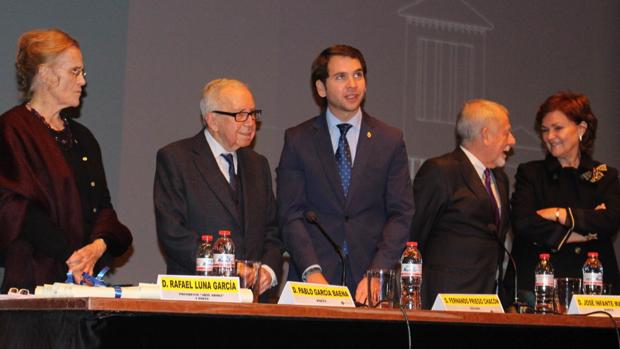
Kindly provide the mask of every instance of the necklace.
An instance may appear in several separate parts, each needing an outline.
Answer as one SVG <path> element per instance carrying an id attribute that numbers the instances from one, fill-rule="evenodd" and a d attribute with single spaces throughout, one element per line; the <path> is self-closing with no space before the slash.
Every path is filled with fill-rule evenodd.
<path id="1" fill-rule="evenodd" d="M 58 131 L 52 128 L 51 126 L 39 112 L 30 105 L 27 105 L 35 116 L 47 127 L 51 135 L 53 136 L 60 148 L 66 151 L 70 150 L 73 146 L 74 142 L 76 142 L 73 137 L 67 118 L 61 115 L 64 127 L 62 130 Z"/>

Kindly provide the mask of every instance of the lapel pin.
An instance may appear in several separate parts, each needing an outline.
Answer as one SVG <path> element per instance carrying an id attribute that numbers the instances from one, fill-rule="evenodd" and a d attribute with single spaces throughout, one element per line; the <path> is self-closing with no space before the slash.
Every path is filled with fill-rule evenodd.
<path id="1" fill-rule="evenodd" d="M 369 130 L 367 133 L 367 137 L 369 140 L 372 136 L 372 134 Z"/>

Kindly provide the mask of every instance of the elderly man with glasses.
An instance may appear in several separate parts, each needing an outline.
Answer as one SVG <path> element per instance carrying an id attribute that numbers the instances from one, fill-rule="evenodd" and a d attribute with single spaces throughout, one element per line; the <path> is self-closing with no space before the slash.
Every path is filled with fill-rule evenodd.
<path id="1" fill-rule="evenodd" d="M 220 230 L 229 230 L 236 247 L 236 258 L 262 261 L 260 280 L 260 294 L 276 284 L 281 273 L 282 249 L 276 219 L 276 205 L 273 193 L 270 169 L 267 159 L 250 148 L 256 132 L 256 127 L 261 111 L 257 109 L 251 92 L 243 82 L 230 79 L 218 79 L 210 82 L 204 87 L 200 106 L 204 128 L 195 136 L 169 144 L 158 151 L 154 187 L 154 202 L 156 217 L 157 234 L 165 256 L 168 274 L 195 274 L 196 254 L 202 233 L 214 235 Z"/>

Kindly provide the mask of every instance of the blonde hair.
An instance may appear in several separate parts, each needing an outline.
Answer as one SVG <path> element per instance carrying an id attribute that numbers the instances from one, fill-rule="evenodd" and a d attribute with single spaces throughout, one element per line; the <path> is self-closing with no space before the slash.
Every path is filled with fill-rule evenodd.
<path id="1" fill-rule="evenodd" d="M 15 66 L 18 89 L 22 95 L 24 101 L 29 100 L 32 96 L 34 79 L 38 71 L 38 67 L 42 64 L 50 62 L 67 49 L 71 47 L 79 48 L 79 42 L 66 33 L 58 29 L 53 28 L 51 29 L 37 29 L 26 32 L 21 35 L 18 40 Z"/>

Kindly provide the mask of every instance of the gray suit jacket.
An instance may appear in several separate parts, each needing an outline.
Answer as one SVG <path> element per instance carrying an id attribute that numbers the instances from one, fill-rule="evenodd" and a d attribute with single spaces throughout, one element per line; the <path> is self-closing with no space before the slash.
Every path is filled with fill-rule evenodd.
<path id="1" fill-rule="evenodd" d="M 154 187 L 154 200 L 158 238 L 164 253 L 169 274 L 195 274 L 195 255 L 201 233 L 212 234 L 217 240 L 217 232 L 222 229 L 230 230 L 232 238 L 236 246 L 236 258 L 259 260 L 273 269 L 279 279 L 281 274 L 282 250 L 276 218 L 276 203 L 273 195 L 270 168 L 265 157 L 248 148 L 238 149 L 238 174 L 243 192 L 243 219 L 239 216 L 239 212 L 231 196 L 228 183 L 220 171 L 202 130 L 194 137 L 178 141 L 168 145 L 158 151 Z"/>
<path id="2" fill-rule="evenodd" d="M 305 221 L 304 212 L 311 210 L 316 212 L 322 225 L 335 241 L 341 246 L 346 237 L 349 247 L 349 262 L 351 270 L 348 285 L 352 290 L 362 278 L 366 270 L 372 267 L 383 268 L 393 268 L 398 261 L 406 242 L 413 213 L 413 201 L 407 155 L 402 132 L 364 113 L 360 133 L 348 196 L 344 196 L 327 125 L 326 117 L 324 113 L 286 131 L 285 142 L 277 172 L 279 216 L 284 241 L 298 272 L 303 272 L 309 265 L 320 264 L 329 283 L 339 284 L 342 266 L 336 253 L 316 227 Z M 300 277 L 289 271 L 289 279 Z"/>
<path id="3" fill-rule="evenodd" d="M 424 308 L 430 309 L 438 293 L 495 293 L 497 267 L 502 263 L 504 252 L 501 246 L 510 227 L 509 218 L 508 179 L 502 169 L 497 168 L 492 171 L 494 175 L 501 200 L 501 218 L 499 230 L 495 225 L 491 203 L 483 183 L 462 149 L 458 148 L 452 152 L 439 157 L 427 160 L 419 170 L 414 181 L 414 196 L 416 209 L 411 230 L 411 239 L 419 243 L 423 258 L 422 304 Z"/>

